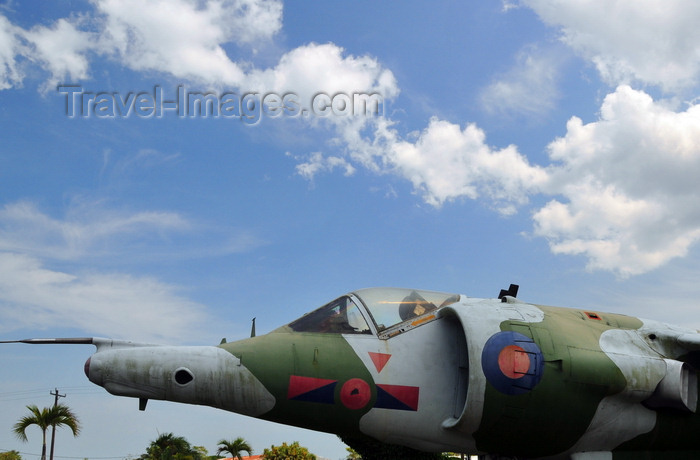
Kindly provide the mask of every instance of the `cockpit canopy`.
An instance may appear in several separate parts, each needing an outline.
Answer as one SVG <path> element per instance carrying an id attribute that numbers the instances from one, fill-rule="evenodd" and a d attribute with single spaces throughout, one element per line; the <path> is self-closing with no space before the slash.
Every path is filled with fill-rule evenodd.
<path id="1" fill-rule="evenodd" d="M 365 319 L 354 301 L 348 296 L 343 296 L 310 313 L 307 314 L 288 325 L 293 331 L 300 332 L 339 333 L 350 334 L 371 334 L 370 329 Z"/>
<path id="2" fill-rule="evenodd" d="M 459 300 L 460 295 L 430 291 L 396 288 L 370 288 L 356 291 L 348 295 L 341 297 L 294 321 L 288 325 L 295 332 L 337 333 L 344 334 L 373 334 L 370 322 L 378 333 L 419 317 L 425 317 L 427 321 L 431 319 L 430 314 L 436 310 Z M 414 321 L 412 325 L 418 325 L 423 323 Z"/>

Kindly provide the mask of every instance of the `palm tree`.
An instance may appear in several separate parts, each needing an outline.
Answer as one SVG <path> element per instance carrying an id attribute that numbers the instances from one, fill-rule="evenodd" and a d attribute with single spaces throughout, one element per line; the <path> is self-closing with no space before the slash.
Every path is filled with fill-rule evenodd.
<path id="1" fill-rule="evenodd" d="M 248 443 L 241 437 L 237 437 L 234 441 L 220 440 L 218 443 L 219 447 L 217 451 L 217 455 L 221 455 L 222 453 L 227 452 L 234 458 L 239 458 L 237 459 L 242 460 L 241 452 L 245 452 L 249 455 L 252 455 L 252 449 Z"/>
<path id="2" fill-rule="evenodd" d="M 346 450 L 348 453 L 346 460 L 361 460 L 362 458 L 360 454 L 350 447 L 346 447 Z"/>
<path id="3" fill-rule="evenodd" d="M 13 430 L 16 436 L 22 441 L 27 442 L 26 429 L 32 425 L 37 425 L 42 431 L 42 452 L 41 459 L 46 460 L 46 432 L 49 427 L 55 427 L 66 426 L 70 428 L 74 436 L 78 436 L 80 429 L 79 421 L 71 409 L 64 405 L 59 404 L 49 408 L 40 409 L 35 405 L 30 405 L 26 407 L 32 414 L 22 418 L 14 425 Z"/>

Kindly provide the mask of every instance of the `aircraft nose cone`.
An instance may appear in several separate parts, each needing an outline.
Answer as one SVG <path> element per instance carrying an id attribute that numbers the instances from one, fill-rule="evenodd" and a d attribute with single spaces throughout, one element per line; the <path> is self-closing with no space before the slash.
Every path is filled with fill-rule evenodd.
<path id="1" fill-rule="evenodd" d="M 84 370 L 85 374 L 90 381 L 95 384 L 102 386 L 102 374 L 101 370 L 102 368 L 101 361 L 98 356 L 97 361 L 93 362 L 94 355 L 85 361 Z"/>

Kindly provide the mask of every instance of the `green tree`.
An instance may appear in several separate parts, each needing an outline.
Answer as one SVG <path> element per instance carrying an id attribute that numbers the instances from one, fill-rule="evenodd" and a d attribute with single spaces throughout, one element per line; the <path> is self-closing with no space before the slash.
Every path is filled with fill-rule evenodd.
<path id="1" fill-rule="evenodd" d="M 215 456 L 209 456 L 208 451 L 204 446 L 192 446 L 192 449 L 198 453 L 201 459 L 206 460 L 210 458 L 210 457 L 215 458 L 219 458 Z"/>
<path id="2" fill-rule="evenodd" d="M 361 455 L 352 448 L 350 447 L 346 447 L 346 450 L 348 453 L 346 460 L 360 460 L 362 459 Z"/>
<path id="3" fill-rule="evenodd" d="M 49 408 L 40 409 L 35 405 L 30 405 L 26 407 L 32 414 L 22 418 L 14 425 L 13 430 L 16 436 L 24 442 L 28 441 L 26 430 L 30 425 L 36 425 L 42 430 L 42 450 L 41 459 L 46 460 L 46 433 L 49 427 L 57 427 L 66 426 L 70 428 L 74 436 L 78 436 L 80 429 L 79 421 L 71 409 L 64 405 L 59 404 Z"/>
<path id="4" fill-rule="evenodd" d="M 265 460 L 316 460 L 316 456 L 310 453 L 307 448 L 300 446 L 298 441 L 296 441 L 290 445 L 284 443 L 280 446 L 273 446 L 269 449 L 264 449 L 262 458 Z"/>
<path id="5" fill-rule="evenodd" d="M 218 446 L 217 455 L 221 455 L 225 452 L 229 453 L 231 457 L 235 458 L 242 459 L 242 452 L 246 452 L 248 455 L 252 455 L 253 452 L 251 446 L 241 436 L 232 441 L 225 440 L 223 439 L 218 442 Z"/>
<path id="6" fill-rule="evenodd" d="M 193 448 L 185 438 L 180 436 L 176 436 L 172 433 L 165 433 L 160 435 L 156 440 L 152 441 L 147 449 L 145 454 L 141 455 L 140 460 L 202 460 L 202 455 L 197 449 Z"/>
<path id="7" fill-rule="evenodd" d="M 0 453 L 0 460 L 22 460 L 22 458 L 19 452 L 14 450 L 10 451 Z"/>

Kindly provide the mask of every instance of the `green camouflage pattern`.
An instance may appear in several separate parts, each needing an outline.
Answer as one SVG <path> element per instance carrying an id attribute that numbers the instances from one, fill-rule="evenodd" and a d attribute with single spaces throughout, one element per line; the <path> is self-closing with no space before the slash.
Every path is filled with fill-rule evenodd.
<path id="1" fill-rule="evenodd" d="M 271 421 L 340 435 L 342 439 L 367 446 L 394 445 L 393 449 L 377 449 L 419 459 L 422 452 L 460 452 L 484 459 L 659 460 L 700 459 L 700 450 L 693 434 L 700 433 L 700 416 L 697 412 L 700 335 L 698 331 L 618 314 L 531 304 L 518 300 L 512 287 L 496 299 L 477 299 L 452 294 L 406 289 L 374 288 L 350 293 L 270 333 L 213 347 L 168 347 L 95 338 L 73 339 L 27 339 L 26 343 L 92 343 L 98 350 L 84 366 L 89 379 L 115 395 L 139 398 L 141 410 L 151 398 L 215 407 Z"/>

